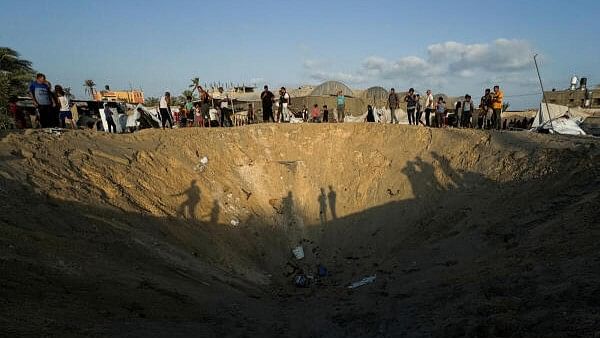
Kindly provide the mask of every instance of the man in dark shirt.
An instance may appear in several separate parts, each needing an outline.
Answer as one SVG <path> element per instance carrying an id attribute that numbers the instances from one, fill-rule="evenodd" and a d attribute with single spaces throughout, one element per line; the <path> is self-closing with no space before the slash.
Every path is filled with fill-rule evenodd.
<path id="1" fill-rule="evenodd" d="M 274 94 L 270 91 L 269 90 L 267 85 L 265 85 L 264 90 L 261 94 L 262 108 L 263 118 L 263 122 L 268 122 L 270 118 L 272 122 L 275 122 L 273 114 L 273 104 Z"/>
<path id="2" fill-rule="evenodd" d="M 393 124 L 395 123 L 399 123 L 399 122 L 395 114 L 396 109 L 400 108 L 399 107 L 399 98 L 397 94 L 395 93 L 395 89 L 391 87 L 390 93 L 388 99 L 388 106 L 390 110 L 391 114 L 391 122 L 389 122 Z"/>
<path id="3" fill-rule="evenodd" d="M 53 95 L 52 96 L 51 88 L 44 74 L 38 73 L 36 76 L 36 80 L 31 83 L 29 87 L 29 93 L 34 105 L 38 110 L 41 127 L 44 128 L 57 127 L 59 121 L 58 116 L 57 104 Z"/>
<path id="4" fill-rule="evenodd" d="M 482 129 L 486 129 L 487 127 L 488 120 L 491 116 L 492 104 L 492 99 L 489 87 L 488 89 L 485 89 L 484 96 L 481 97 L 480 104 L 480 112 L 478 120 L 478 127 Z"/>
<path id="5" fill-rule="evenodd" d="M 407 110 L 409 125 L 417 125 L 416 116 L 415 117 L 416 109 L 416 105 L 417 101 L 415 93 L 413 88 L 410 88 L 407 94 L 405 95 L 404 100 L 407 104 Z"/>

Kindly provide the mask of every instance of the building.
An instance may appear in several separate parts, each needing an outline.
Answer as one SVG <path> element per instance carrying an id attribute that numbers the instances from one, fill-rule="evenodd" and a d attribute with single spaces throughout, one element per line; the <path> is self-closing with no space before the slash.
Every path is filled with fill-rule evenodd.
<path id="1" fill-rule="evenodd" d="M 128 103 L 133 104 L 144 104 L 144 95 L 143 91 L 139 90 L 121 91 L 102 90 L 94 92 L 94 99 L 98 101 L 119 101 Z"/>
<path id="2" fill-rule="evenodd" d="M 577 77 L 572 78 L 570 89 L 558 90 L 554 89 L 551 91 L 544 92 L 546 100 L 550 103 L 571 107 L 592 108 L 600 108 L 600 88 L 590 89 L 587 88 L 587 78 L 581 78 L 577 88 Z"/>

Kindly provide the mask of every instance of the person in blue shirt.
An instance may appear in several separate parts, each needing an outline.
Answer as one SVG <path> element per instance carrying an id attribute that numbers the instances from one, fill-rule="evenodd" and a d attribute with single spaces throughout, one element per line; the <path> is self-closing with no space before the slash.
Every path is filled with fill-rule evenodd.
<path id="1" fill-rule="evenodd" d="M 57 103 L 53 94 L 52 93 L 50 83 L 46 80 L 46 76 L 39 72 L 36 76 L 36 80 L 31 83 L 29 87 L 29 94 L 39 114 L 39 121 L 42 128 L 46 128 L 57 127 L 59 124 L 59 119 L 57 107 Z"/>

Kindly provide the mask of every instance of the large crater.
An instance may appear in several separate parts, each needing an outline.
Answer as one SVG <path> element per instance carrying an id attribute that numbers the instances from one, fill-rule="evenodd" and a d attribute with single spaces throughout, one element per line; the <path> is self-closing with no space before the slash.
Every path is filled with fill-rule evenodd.
<path id="1" fill-rule="evenodd" d="M 330 124 L 326 125 L 261 125 L 230 129 L 149 130 L 129 135 L 112 135 L 83 131 L 54 134 L 42 132 L 0 134 L 0 229 L 2 332 L 7 334 L 205 336 L 540 336 L 593 335 L 600 326 L 600 256 L 598 248 L 600 195 L 599 144 L 595 139 L 466 130 L 434 130 L 407 126 Z M 307 288 L 297 288 L 292 281 L 297 274 L 313 275 L 315 279 Z M 352 290 L 346 286 L 367 276 L 377 276 L 374 282 Z M 301 245 L 306 256 L 298 261 L 291 250 Z M 328 276 L 318 277 L 317 265 L 327 268 Z"/>

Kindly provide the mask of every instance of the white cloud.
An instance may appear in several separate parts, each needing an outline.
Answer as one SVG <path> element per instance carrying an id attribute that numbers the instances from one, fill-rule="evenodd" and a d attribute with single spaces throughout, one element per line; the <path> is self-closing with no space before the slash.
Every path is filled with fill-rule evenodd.
<path id="1" fill-rule="evenodd" d="M 447 83 L 451 83 L 456 79 L 460 81 L 474 81 L 474 79 L 494 79 L 522 85 L 531 83 L 530 74 L 523 75 L 531 66 L 533 52 L 530 45 L 527 41 L 511 39 L 498 39 L 489 43 L 482 43 L 468 44 L 452 41 L 435 44 L 426 47 L 426 57 L 412 56 L 405 56 L 393 61 L 376 55 L 368 57 L 362 61 L 359 67 L 354 72 L 342 72 L 331 70 L 332 63 L 316 60 L 304 60 L 304 67 L 311 79 L 322 81 L 329 80 L 338 80 L 351 83 L 382 82 L 398 82 L 416 86 L 441 86 Z"/>
<path id="2" fill-rule="evenodd" d="M 333 80 L 339 81 L 347 83 L 363 83 L 368 79 L 364 76 L 359 74 L 354 74 L 342 72 L 313 71 L 309 74 L 310 78 L 317 81 L 322 82 Z"/>
<path id="3" fill-rule="evenodd" d="M 452 56 L 446 58 L 449 63 L 449 67 L 450 71 L 457 72 L 464 70 L 481 70 L 494 72 L 520 71 L 531 66 L 532 60 L 532 51 L 531 47 L 526 41 L 516 40 L 499 39 L 490 44 L 482 44 L 466 45 L 455 43 L 446 49 L 439 45 L 430 46 L 429 51 L 431 59 L 436 59 L 442 54 L 452 52 Z M 442 58 L 441 62 L 445 61 Z"/>

